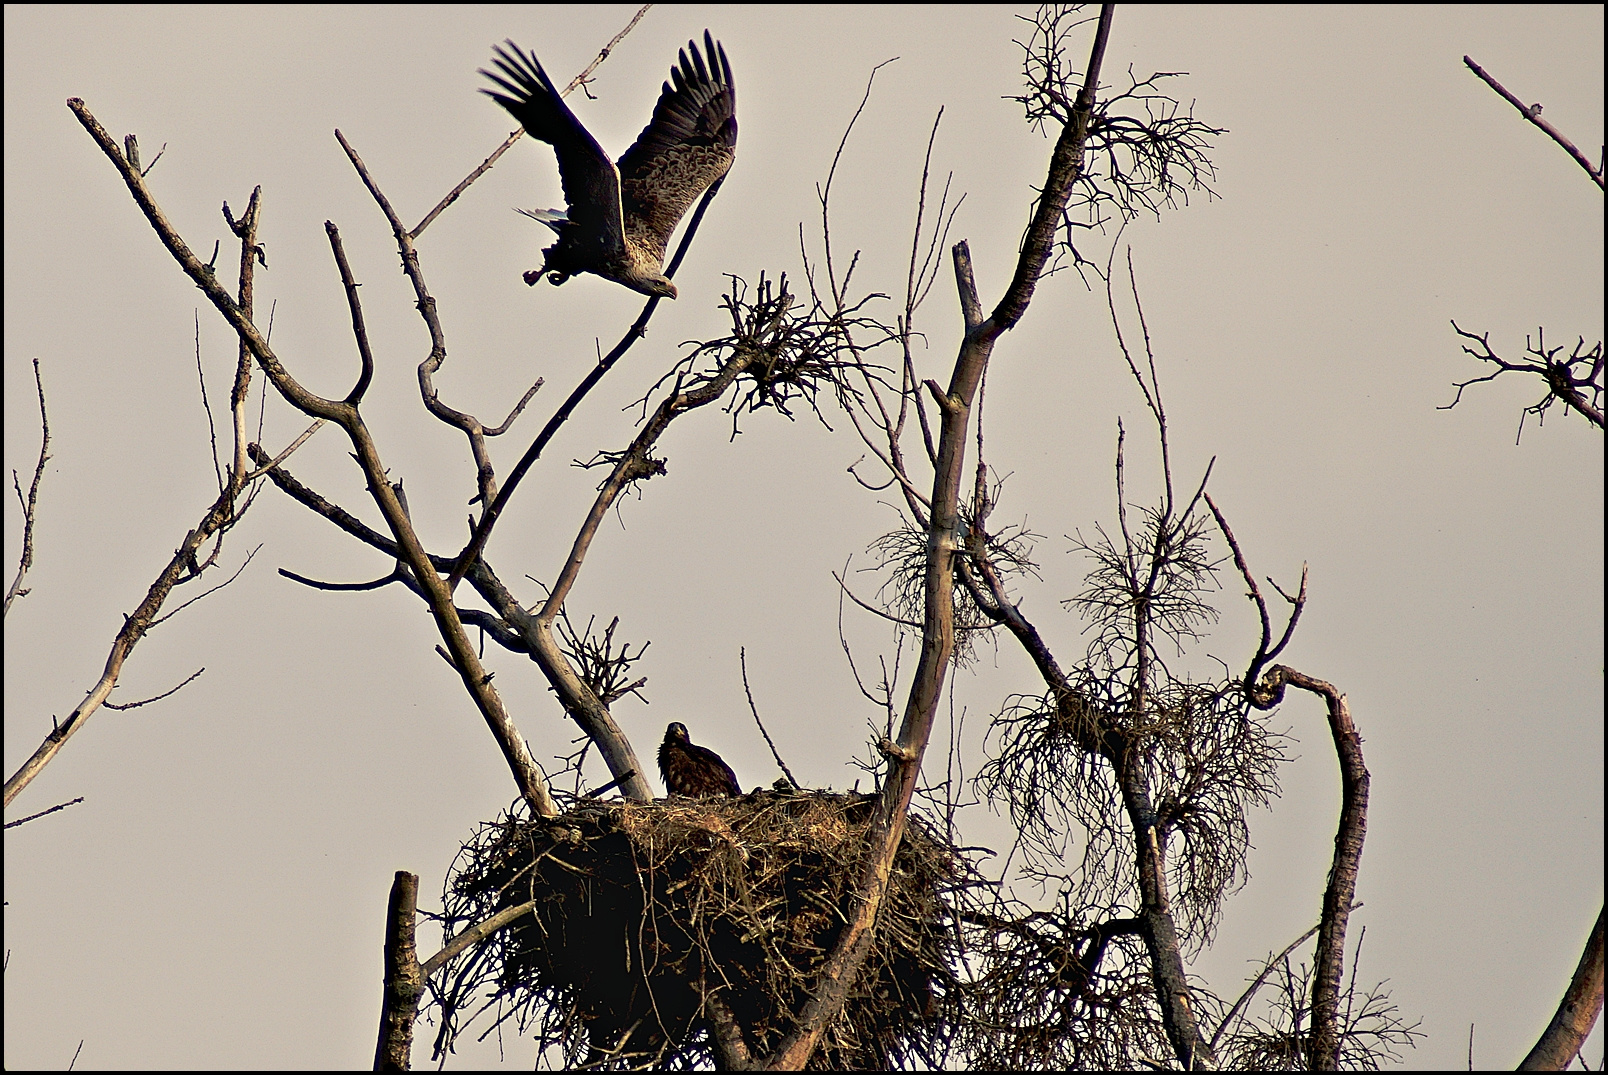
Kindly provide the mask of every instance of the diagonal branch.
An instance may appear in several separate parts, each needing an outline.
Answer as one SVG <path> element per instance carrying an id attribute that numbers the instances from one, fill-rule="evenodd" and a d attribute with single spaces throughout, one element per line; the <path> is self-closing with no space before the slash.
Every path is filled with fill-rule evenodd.
<path id="1" fill-rule="evenodd" d="M 1518 1066 L 1518 1070 L 1564 1070 L 1585 1043 L 1602 1009 L 1604 996 L 1604 913 L 1599 909 L 1599 915 L 1567 990 L 1546 1030 L 1531 1051 Z"/>
<path id="2" fill-rule="evenodd" d="M 1542 107 L 1539 103 L 1527 106 L 1476 63 L 1466 54 L 1462 60 L 1470 70 L 1512 105 L 1527 119 L 1543 131 L 1565 150 L 1586 172 L 1599 187 L 1606 189 L 1602 165 L 1594 166 L 1575 145 L 1549 122 L 1541 118 Z"/>
<path id="3" fill-rule="evenodd" d="M 1011 329 L 1025 312 L 1050 253 L 1056 232 L 1074 185 L 1081 174 L 1100 72 L 1109 36 L 1114 4 L 1103 4 L 1083 84 L 1068 122 L 1064 124 L 1053 152 L 1047 180 L 1025 238 L 1013 280 L 989 319 L 996 332 Z"/>
<path id="4" fill-rule="evenodd" d="M 470 541 L 459 556 L 448 585 L 455 586 L 483 550 L 493 528 L 516 488 L 552 438 L 581 402 L 637 340 L 645 336 L 647 325 L 658 305 L 660 296 L 650 297 L 637 319 L 611 351 L 587 374 L 550 419 L 513 469 L 495 498 L 487 498 L 488 506 L 476 526 Z M 724 182 L 723 176 L 709 187 L 689 223 L 674 256 L 663 274 L 668 278 L 673 277 L 685 255 L 708 207 Z"/>
<path id="5" fill-rule="evenodd" d="M 752 714 L 779 767 L 794 788 L 802 787 L 784 761 L 759 716 L 748 681 L 745 649 L 740 647 L 740 664 L 745 694 Z"/>
<path id="6" fill-rule="evenodd" d="M 700 377 L 697 387 L 682 391 L 679 381 L 624 451 L 604 457 L 613 464 L 580 529 L 541 609 L 533 617 L 520 609 L 502 591 L 499 583 L 491 594 L 485 588 L 487 572 L 478 571 L 479 558 L 470 564 L 475 587 L 531 645 L 531 653 L 569 714 L 598 747 L 616 780 L 631 770 L 644 772 L 627 737 L 618 729 L 604 701 L 578 675 L 555 636 L 554 625 L 577 578 L 602 520 L 621 494 L 634 483 L 664 473 L 664 463 L 650 454 L 654 445 L 677 416 L 718 401 L 742 373 L 761 356 L 757 350 L 738 345 L 713 373 Z M 643 801 L 653 798 L 650 785 L 638 774 L 621 786 L 626 797 Z"/>
<path id="7" fill-rule="evenodd" d="M 158 619 L 163 606 L 176 584 L 198 576 L 211 562 L 203 563 L 198 554 L 210 539 L 234 526 L 244 509 L 235 503 L 247 480 L 244 465 L 234 465 L 219 495 L 179 546 L 115 636 L 99 679 L 67 718 L 56 722 L 34 753 L 5 781 L 3 799 L 6 806 L 35 778 L 110 695 L 130 654 Z M 126 155 L 78 98 L 70 98 L 66 104 L 120 172 L 137 203 L 174 257 L 236 328 L 243 342 L 248 342 L 261 363 L 264 351 L 272 362 L 262 362 L 278 384 L 283 379 L 286 389 L 305 395 L 314 406 L 327 403 L 308 393 L 287 376 L 250 321 L 251 283 L 254 260 L 257 193 L 240 223 L 225 215 L 242 244 L 240 301 L 235 301 L 215 278 L 212 267 L 201 263 L 174 230 L 148 190 L 136 156 Z M 232 401 L 237 431 L 243 428 L 244 392 L 238 377 Z M 133 151 L 136 144 L 131 138 L 125 144 Z"/>
<path id="8" fill-rule="evenodd" d="M 34 814 L 5 823 L 3 828 L 8 830 L 70 807 L 85 801 L 84 797 L 80 796 L 69 801 L 61 803 Z"/>
<path id="9" fill-rule="evenodd" d="M 451 191 L 412 229 L 406 233 L 409 240 L 414 240 L 474 182 L 494 165 L 499 158 L 523 136 L 525 130 L 521 127 L 511 133 L 498 148 Z M 589 79 L 591 75 L 608 57 L 612 51 L 637 24 L 652 5 L 647 3 L 639 9 L 624 28 L 600 50 L 599 54 L 562 92 L 561 96 L 566 96 Z"/>
<path id="10" fill-rule="evenodd" d="M 1225 1014 L 1211 1040 L 1211 1045 L 1215 1048 L 1223 1034 L 1239 1013 L 1251 1000 L 1273 971 L 1299 946 L 1320 930 L 1321 923 L 1310 928 L 1289 944 L 1281 952 L 1265 961 L 1262 970 Z M 1351 910 L 1358 910 L 1363 904 L 1359 902 L 1353 905 Z"/>
<path id="11" fill-rule="evenodd" d="M 161 241 L 248 346 L 282 397 L 305 414 L 334 421 L 347 433 L 371 494 L 395 537 L 400 555 L 421 585 L 435 622 L 464 684 L 498 742 L 523 797 L 538 816 L 554 816 L 558 812 L 524 740 L 520 736 L 462 624 L 444 579 L 436 572 L 405 511 L 355 402 L 327 400 L 305 389 L 285 369 L 249 316 L 215 280 L 211 268 L 200 262 L 167 219 L 138 172 L 80 99 L 72 98 L 68 106 L 114 164 Z M 195 547 L 189 547 L 206 529 L 205 525 L 192 533 L 159 582 L 135 617 L 125 625 L 125 632 L 134 631 L 130 640 L 114 652 L 102 681 L 74 714 L 99 705 L 113 684 L 127 649 L 144 631 L 181 571 L 194 560 Z M 71 720 L 64 735 L 58 729 L 25 768 L 28 780 L 80 722 Z M 235 475 L 227 496 L 221 498 L 207 518 L 213 532 L 234 519 L 232 498 Z M 328 230 L 332 246 L 339 250 L 339 234 L 331 225 Z M 7 782 L 7 802 L 17 791 L 12 789 L 23 773 Z"/>

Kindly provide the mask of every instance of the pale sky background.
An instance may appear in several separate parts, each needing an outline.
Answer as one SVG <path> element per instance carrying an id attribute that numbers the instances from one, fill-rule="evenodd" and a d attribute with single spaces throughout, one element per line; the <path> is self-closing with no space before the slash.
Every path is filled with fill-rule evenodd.
<path id="1" fill-rule="evenodd" d="M 1367 927 L 1361 978 L 1390 981 L 1397 1005 L 1429 1035 L 1408 1067 L 1463 1067 L 1472 1022 L 1476 1066 L 1513 1066 L 1549 1019 L 1603 898 L 1602 434 L 1558 409 L 1513 445 L 1519 413 L 1543 388 L 1519 379 L 1476 388 L 1451 412 L 1452 382 L 1476 373 L 1447 322 L 1486 331 L 1512 357 L 1540 324 L 1556 344 L 1602 338 L 1603 196 L 1567 156 L 1462 67 L 1467 52 L 1595 157 L 1603 135 L 1602 7 L 1238 8 L 1118 8 L 1105 73 L 1187 71 L 1175 91 L 1226 134 L 1215 151 L 1220 196 L 1128 229 L 1170 411 L 1179 484 L 1218 457 L 1211 485 L 1257 571 L 1292 586 L 1309 561 L 1312 601 L 1285 661 L 1348 692 L 1374 782 L 1353 939 Z M 359 280 L 379 370 L 364 410 L 433 550 L 459 547 L 473 478 L 463 437 L 422 416 L 414 370 L 429 348 L 386 227 L 331 136 L 342 128 L 407 221 L 415 221 L 509 132 L 510 118 L 477 92 L 492 44 L 512 36 L 565 83 L 624 25 L 634 8 L 7 8 L 5 12 L 5 465 L 29 475 L 38 443 L 29 360 L 42 360 L 53 436 L 29 594 L 5 624 L 5 769 L 10 774 L 97 678 L 114 632 L 215 493 L 193 357 L 196 308 L 211 399 L 225 400 L 234 340 L 159 244 L 112 168 L 63 104 L 79 95 L 112 134 L 138 133 L 157 198 L 197 252 L 228 236 L 218 209 L 265 191 L 258 311 L 276 302 L 272 343 L 304 385 L 340 394 L 353 380 L 356 355 L 322 223 L 337 221 Z M 442 659 L 424 606 L 404 591 L 317 593 L 279 577 L 277 567 L 335 581 L 375 578 L 390 565 L 269 488 L 225 547 L 228 569 L 263 544 L 240 581 L 152 632 L 127 664 L 116 700 L 157 695 L 203 665 L 206 675 L 159 705 L 97 715 L 13 806 L 12 818 L 82 795 L 86 802 L 6 835 L 5 1066 L 80 1067 L 368 1067 L 374 1051 L 386 891 L 397 868 L 421 874 L 421 902 L 433 907 L 458 842 L 515 796 L 486 728 Z M 798 225 L 818 237 L 815 191 L 874 64 L 890 58 L 839 171 L 834 232 L 842 250 L 861 248 L 864 287 L 900 294 L 921 157 L 935 111 L 946 108 L 933 165 L 967 195 L 950 238 L 969 240 L 985 302 L 998 299 L 1049 150 L 1016 106 L 1024 25 L 1005 8 L 655 8 L 571 103 L 608 152 L 619 154 L 643 125 L 677 47 L 707 27 L 726 44 L 739 90 L 739 160 L 649 332 L 562 433 L 499 526 L 489 556 L 527 600 L 558 565 L 598 477 L 566 464 L 629 439 L 634 401 L 692 339 L 722 334 L 722 273 L 799 275 Z M 893 513 L 844 472 L 863 451 L 845 424 L 755 416 L 731 443 L 727 417 L 708 411 L 678 423 L 663 443 L 670 469 L 605 525 L 569 607 L 646 641 L 650 707 L 627 699 L 615 711 L 646 760 L 671 719 L 722 752 L 748 787 L 778 775 L 742 700 L 738 648 L 777 746 L 806 784 L 849 787 L 875 713 L 856 693 L 839 645 L 834 571 L 892 525 Z M 1113 346 L 1102 299 L 1065 273 L 1041 285 L 1028 318 L 997 347 L 986 402 L 991 464 L 1012 477 L 996 519 L 1026 518 L 1044 575 L 1017 592 L 1065 663 L 1083 654 L 1079 620 L 1061 608 L 1085 570 L 1065 535 L 1114 519 L 1111 465 L 1117 417 L 1129 427 L 1131 500 L 1151 499 L 1156 471 L 1141 401 Z M 516 434 L 495 446 L 502 474 L 642 299 L 594 276 L 532 290 L 519 281 L 549 237 L 510 207 L 560 205 L 551 149 L 524 141 L 425 234 L 419 252 L 449 340 L 442 398 L 495 423 L 535 376 L 548 379 Z M 1251 884 L 1228 902 L 1216 946 L 1191 969 L 1220 994 L 1236 995 L 1255 961 L 1316 922 L 1338 804 L 1337 771 L 1319 702 L 1295 695 L 1272 720 L 1297 740 L 1275 808 L 1252 815 Z M 569 751 L 572 731 L 528 661 L 489 655 L 514 717 L 542 761 Z M 292 472 L 378 526 L 342 436 L 328 428 L 291 460 Z M 1012 692 L 1040 689 L 1008 641 L 955 681 L 973 730 Z M 1255 640 L 1239 582 L 1225 574 L 1221 623 L 1187 663 L 1200 674 L 1244 666 Z M 924 311 L 924 375 L 947 379 L 960 320 L 947 266 Z M 846 629 L 864 666 L 891 647 L 883 626 L 850 609 Z M 274 400 L 263 439 L 275 451 L 307 423 Z M 969 842 L 1007 846 L 999 822 L 976 810 Z M 497 1044 L 464 1041 L 456 1066 L 497 1064 Z M 7 503 L 4 572 L 15 571 L 20 513 Z M 530 1066 L 531 1046 L 508 1037 L 503 1063 Z"/>

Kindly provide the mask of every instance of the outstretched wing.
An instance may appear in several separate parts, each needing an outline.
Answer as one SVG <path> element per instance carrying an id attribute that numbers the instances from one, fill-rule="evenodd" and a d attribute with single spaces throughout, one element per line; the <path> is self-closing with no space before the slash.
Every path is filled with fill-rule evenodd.
<path id="1" fill-rule="evenodd" d="M 624 248 L 624 227 L 620 191 L 620 173 L 590 133 L 576 119 L 533 54 L 525 53 L 510 40 L 507 49 L 493 46 L 498 58 L 493 62 L 503 75 L 480 69 L 482 73 L 507 91 L 481 90 L 510 112 L 531 136 L 554 146 L 567 205 L 568 243 L 578 245 L 577 253 L 596 262 L 619 256 Z"/>
<path id="2" fill-rule="evenodd" d="M 670 235 L 693 202 L 728 171 L 734 161 L 737 132 L 734 83 L 724 50 L 705 30 L 703 55 L 693 41 L 679 55 L 679 64 L 671 69 L 671 82 L 665 82 L 649 123 L 619 161 L 624 227 L 633 243 L 661 264 Z"/>

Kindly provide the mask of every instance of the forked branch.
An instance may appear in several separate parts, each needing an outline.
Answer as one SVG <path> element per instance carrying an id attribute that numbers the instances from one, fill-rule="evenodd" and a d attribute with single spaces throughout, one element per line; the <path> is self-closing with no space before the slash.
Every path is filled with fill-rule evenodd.
<path id="1" fill-rule="evenodd" d="M 1342 802 L 1336 836 L 1334 857 L 1324 895 L 1320 923 L 1312 997 L 1312 1042 L 1310 1056 L 1312 1070 L 1334 1070 L 1340 1045 L 1338 1023 L 1345 940 L 1366 833 L 1369 778 L 1361 748 L 1361 737 L 1354 727 L 1345 696 L 1332 685 L 1282 665 L 1274 665 L 1261 680 L 1251 700 L 1257 708 L 1268 709 L 1282 701 L 1286 683 L 1319 695 L 1325 698 L 1330 728 L 1341 770 Z"/>
<path id="2" fill-rule="evenodd" d="M 1103 5 L 1084 84 L 1075 110 L 1057 140 L 1043 189 L 1011 282 L 991 315 L 984 319 L 966 243 L 961 241 L 952 250 L 960 305 L 966 329 L 948 388 L 935 390 L 941 421 L 928 527 L 928 554 L 921 649 L 897 738 L 885 753 L 888 761 L 877 810 L 867 835 L 871 853 L 857 886 L 860 895 L 798 1017 L 796 1027 L 761 1065 L 772 1070 L 802 1068 L 812 1055 L 825 1028 L 839 1012 L 869 952 L 873 926 L 884 895 L 893 857 L 900 841 L 954 648 L 954 556 L 961 547 L 958 535 L 958 499 L 964 483 L 964 457 L 972 406 L 996 340 L 1024 316 L 1050 253 L 1058 221 L 1080 171 L 1099 74 L 1111 26 L 1112 4 Z"/>
<path id="3" fill-rule="evenodd" d="M 38 357 L 34 357 L 33 368 L 41 417 L 41 447 L 28 493 L 24 496 L 17 475 L 13 474 L 15 491 L 23 511 L 23 528 L 22 545 L 17 572 L 4 598 L 4 608 L 0 615 L 8 614 L 13 601 L 20 596 L 25 596 L 29 591 L 22 588 L 22 583 L 33 562 L 34 548 L 33 541 L 37 512 L 38 493 L 49 452 L 50 436 L 46 403 Z"/>
<path id="4" fill-rule="evenodd" d="M 248 478 L 243 447 L 238 441 L 244 431 L 245 386 L 250 380 L 237 375 L 236 387 L 231 399 L 237 443 L 228 476 L 216 499 L 179 546 L 115 636 L 101 674 L 86 696 L 64 720 L 56 721 L 38 748 L 4 784 L 4 803 L 8 806 L 104 702 L 116 685 L 128 656 L 159 618 L 163 606 L 176 585 L 196 577 L 215 562 L 216 554 L 205 559 L 200 554 L 209 540 L 224 533 L 238 521 L 243 510 L 237 502 Z M 242 249 L 238 299 L 231 297 L 215 279 L 212 268 L 201 264 L 174 232 L 147 189 L 138 161 L 135 139 L 124 141 L 131 154 L 126 154 L 76 97 L 66 103 L 118 169 L 142 210 L 186 271 L 215 299 L 249 325 L 254 267 L 259 249 L 256 242 L 258 192 L 254 192 L 248 210 L 238 222 L 224 210 L 232 231 L 240 238 Z"/>
<path id="5" fill-rule="evenodd" d="M 511 720 L 459 618 L 449 589 L 434 568 L 391 484 L 376 445 L 359 412 L 357 399 L 327 400 L 308 391 L 290 375 L 252 321 L 250 311 L 234 300 L 217 282 L 210 267 L 201 263 L 169 222 L 137 171 L 79 98 L 67 104 L 116 167 L 163 244 L 233 328 L 284 399 L 305 414 L 338 423 L 347 434 L 366 479 L 368 489 L 393 533 L 403 560 L 421 586 L 456 670 L 499 743 L 522 795 L 540 817 L 558 813 L 539 771 Z M 232 516 L 232 497 L 222 498 L 209 516 L 214 531 Z M 98 706 L 116 678 L 109 660 L 108 675 L 90 698 Z M 193 558 L 193 547 L 168 568 L 174 579 Z M 143 620 L 138 615 L 130 621 L 142 634 L 155 610 L 154 606 Z M 327 228 L 332 245 L 340 259 L 338 231 Z M 8 781 L 7 798 L 15 793 Z M 354 307 L 354 325 L 361 324 Z M 360 374 L 357 389 L 365 384 Z M 114 649 L 118 665 L 122 656 Z"/>
<path id="6" fill-rule="evenodd" d="M 1361 748 L 1362 738 L 1354 727 L 1345 696 L 1328 683 L 1282 665 L 1275 665 L 1257 679 L 1261 667 L 1286 647 L 1307 596 L 1307 572 L 1304 564 L 1300 593 L 1294 598 L 1279 591 L 1292 606 L 1290 618 L 1278 645 L 1270 647 L 1269 619 L 1264 598 L 1223 514 L 1207 496 L 1207 502 L 1233 552 L 1234 559 L 1258 607 L 1262 628 L 1261 639 L 1243 684 L 1247 701 L 1258 710 L 1269 710 L 1283 701 L 1286 684 L 1323 696 L 1342 778 L 1342 802 L 1335 840 L 1335 853 L 1323 899 L 1312 1000 L 1313 1040 L 1310 1053 L 1313 1070 L 1333 1070 L 1340 1046 L 1338 1022 L 1345 939 L 1366 834 L 1369 779 Z"/>

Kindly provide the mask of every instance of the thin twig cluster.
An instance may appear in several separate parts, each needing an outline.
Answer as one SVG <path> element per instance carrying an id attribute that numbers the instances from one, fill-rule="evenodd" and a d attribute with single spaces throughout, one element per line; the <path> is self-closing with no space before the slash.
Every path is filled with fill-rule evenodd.
<path id="1" fill-rule="evenodd" d="M 972 1002 L 961 1035 L 971 1066 L 985 1070 L 1119 1070 L 1135 1066 L 1135 1057 L 1164 1056 L 1170 1051 L 1154 997 L 1154 986 L 1137 918 L 1091 910 L 1063 887 L 1049 906 L 1038 909 L 1011 899 L 969 912 L 962 926 L 974 972 L 965 985 Z"/>
<path id="2" fill-rule="evenodd" d="M 1306 961 L 1293 963 L 1288 952 L 1270 964 L 1271 998 L 1262 1015 L 1233 1021 L 1233 1029 L 1223 1036 L 1220 1056 L 1226 1069 L 1254 1071 L 1310 1069 L 1312 969 Z M 1387 1063 L 1401 1063 L 1403 1049 L 1415 1047 L 1416 1041 L 1424 1037 L 1419 1021 L 1407 1022 L 1382 984 L 1366 988 L 1356 981 L 1363 938 L 1360 934 L 1352 959 L 1352 973 L 1338 1017 L 1340 1046 L 1336 1061 L 1337 1070 L 1379 1070 Z"/>
<path id="3" fill-rule="evenodd" d="M 1210 185 L 1216 174 L 1209 154 L 1217 137 L 1227 132 L 1194 117 L 1193 109 L 1162 89 L 1164 80 L 1181 77 L 1182 72 L 1157 72 L 1141 79 L 1129 68 L 1127 89 L 1101 98 L 1089 121 L 1085 160 L 1058 226 L 1057 260 L 1067 256 L 1080 272 L 1086 266 L 1098 270 L 1078 250 L 1076 236 L 1079 231 L 1103 227 L 1113 215 L 1125 223 L 1143 213 L 1159 218 L 1162 210 L 1187 204 L 1192 190 L 1216 197 Z M 1084 74 L 1069 64 L 1071 35 L 1094 18 L 1083 13 L 1083 5 L 1045 5 L 1033 16 L 1019 16 L 1033 28 L 1028 40 L 1016 42 L 1023 51 L 1024 93 L 1011 97 L 1023 105 L 1026 121 L 1040 132 L 1059 130 L 1071 120 Z"/>
<path id="4" fill-rule="evenodd" d="M 1539 377 L 1546 384 L 1546 392 L 1539 401 L 1522 410 L 1516 440 L 1521 438 L 1525 418 L 1534 414 L 1544 426 L 1545 413 L 1559 401 L 1600 428 L 1604 426 L 1602 406 L 1604 357 L 1602 340 L 1588 350 L 1580 336 L 1569 355 L 1564 355 L 1562 345 L 1549 348 L 1544 343 L 1544 328 L 1538 328 L 1534 338 L 1526 336 L 1525 359 L 1507 360 L 1492 350 L 1488 332 L 1476 334 L 1462 329 L 1454 320 L 1451 325 L 1460 337 L 1478 344 L 1478 349 L 1465 343 L 1463 352 L 1497 368 L 1488 374 L 1455 383 L 1457 392 L 1452 402 L 1438 409 L 1451 409 L 1461 402 L 1463 390 L 1472 385 L 1489 382 L 1508 372 L 1528 373 Z"/>
<path id="5" fill-rule="evenodd" d="M 654 391 L 673 380 L 677 390 L 695 393 L 718 381 L 733 358 L 738 359 L 740 376 L 735 379 L 736 389 L 724 409 L 733 416 L 732 437 L 740 433 L 739 418 L 770 407 L 791 420 L 800 401 L 829 429 L 820 406 L 823 391 L 833 403 L 854 392 L 847 374 L 865 365 L 852 338 L 856 330 L 881 328 L 863 313 L 865 306 L 879 296 L 867 296 L 849 307 L 829 310 L 814 296 L 806 308 L 789 288 L 785 272 L 773 283 L 762 270 L 754 287 L 733 274 L 721 304 L 731 320 L 731 334 L 698 343 L 639 401 L 643 408 Z"/>

